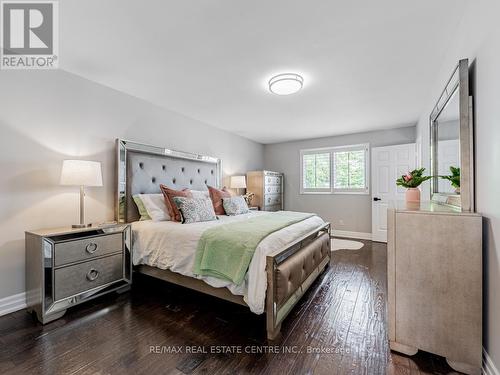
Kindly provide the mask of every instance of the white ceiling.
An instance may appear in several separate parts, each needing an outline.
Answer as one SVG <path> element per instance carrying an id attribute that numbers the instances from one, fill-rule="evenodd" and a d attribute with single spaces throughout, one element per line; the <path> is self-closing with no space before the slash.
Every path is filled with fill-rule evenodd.
<path id="1" fill-rule="evenodd" d="M 414 124 L 420 115 L 451 38 L 461 19 L 461 10 L 466 0 L 425 0 L 413 1 L 391 0 L 256 1 L 224 0 L 197 1 L 133 0 L 65 0 L 60 2 L 60 62 L 63 69 L 218 127 L 262 143 L 269 143 L 395 127 Z M 271 76 L 281 72 L 298 72 L 305 78 L 304 89 L 295 95 L 279 96 L 269 93 L 265 83 Z"/>

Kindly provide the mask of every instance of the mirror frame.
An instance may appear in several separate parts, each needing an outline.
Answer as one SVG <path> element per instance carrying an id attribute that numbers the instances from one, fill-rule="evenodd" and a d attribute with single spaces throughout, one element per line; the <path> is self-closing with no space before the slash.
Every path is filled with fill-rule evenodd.
<path id="1" fill-rule="evenodd" d="M 439 193 L 437 190 L 438 182 L 437 169 L 437 144 L 438 130 L 437 119 L 457 90 L 459 95 L 459 126 L 460 160 L 460 207 L 463 212 L 475 212 L 474 187 L 474 154 L 473 131 L 472 97 L 469 93 L 469 63 L 468 59 L 462 59 L 458 63 L 440 96 L 430 115 L 430 150 L 431 174 L 433 177 L 431 180 L 431 200 L 444 204 L 454 205 L 446 200 L 448 195 Z"/>

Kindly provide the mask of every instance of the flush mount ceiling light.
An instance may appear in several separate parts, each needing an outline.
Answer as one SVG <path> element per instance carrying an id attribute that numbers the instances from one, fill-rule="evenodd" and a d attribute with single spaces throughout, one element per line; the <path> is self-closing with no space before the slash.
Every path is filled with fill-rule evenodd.
<path id="1" fill-rule="evenodd" d="M 303 86 L 304 78 L 298 74 L 294 73 L 283 73 L 272 77 L 269 81 L 269 90 L 273 93 L 279 95 L 287 95 L 295 93 L 299 91 Z"/>

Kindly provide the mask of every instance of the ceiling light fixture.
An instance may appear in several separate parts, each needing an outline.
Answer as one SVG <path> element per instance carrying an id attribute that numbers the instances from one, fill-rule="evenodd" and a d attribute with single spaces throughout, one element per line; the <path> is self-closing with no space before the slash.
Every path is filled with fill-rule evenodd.
<path id="1" fill-rule="evenodd" d="M 295 93 L 299 91 L 303 86 L 304 78 L 298 74 L 294 73 L 283 73 L 272 77 L 269 81 L 269 90 L 273 93 L 279 95 L 287 95 Z"/>

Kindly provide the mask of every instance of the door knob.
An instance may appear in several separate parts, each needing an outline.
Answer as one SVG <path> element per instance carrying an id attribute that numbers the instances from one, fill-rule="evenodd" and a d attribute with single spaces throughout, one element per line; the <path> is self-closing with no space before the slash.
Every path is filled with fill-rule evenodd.
<path id="1" fill-rule="evenodd" d="M 382 199 L 378 197 L 374 197 L 373 200 L 374 201 L 381 201 Z"/>

